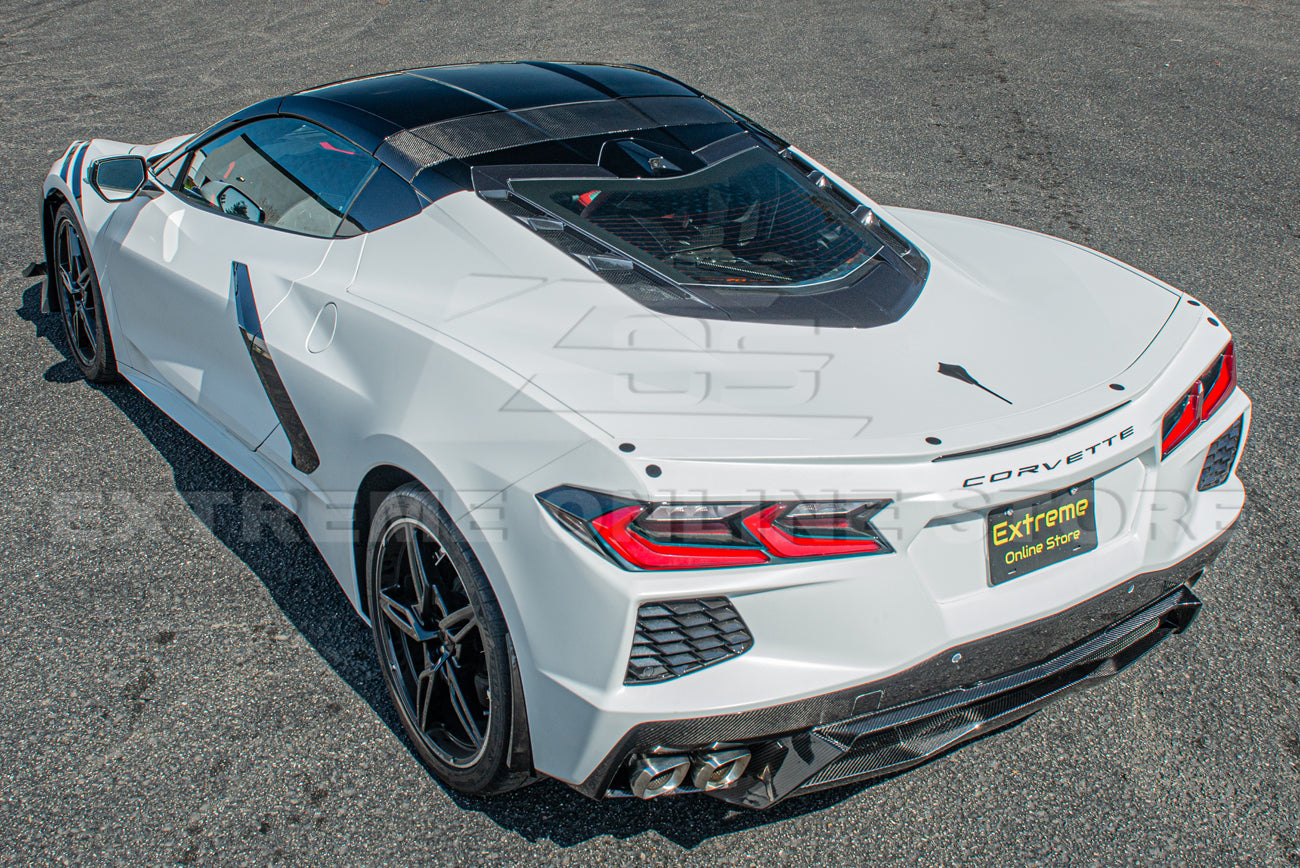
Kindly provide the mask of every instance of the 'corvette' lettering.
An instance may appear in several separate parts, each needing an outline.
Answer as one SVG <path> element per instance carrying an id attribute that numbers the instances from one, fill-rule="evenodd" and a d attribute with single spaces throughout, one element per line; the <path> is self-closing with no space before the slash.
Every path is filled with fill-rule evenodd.
<path id="1" fill-rule="evenodd" d="M 1053 471 L 1063 463 L 1067 465 L 1082 461 L 1086 453 L 1095 456 L 1100 446 L 1111 447 L 1117 440 L 1122 441 L 1134 435 L 1135 427 L 1129 426 L 1116 434 L 1052 462 L 1044 461 L 1034 465 L 1022 467 L 1015 471 L 1007 470 L 965 478 L 962 487 L 973 487 L 989 483 L 996 483 L 1010 479 L 1013 475 L 1017 477 L 1036 472 L 1041 468 L 1045 471 Z"/>

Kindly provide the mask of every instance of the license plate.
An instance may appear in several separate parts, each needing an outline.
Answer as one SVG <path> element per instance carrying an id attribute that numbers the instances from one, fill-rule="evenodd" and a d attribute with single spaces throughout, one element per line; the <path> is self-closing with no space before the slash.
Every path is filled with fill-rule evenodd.
<path id="1" fill-rule="evenodd" d="M 993 510 L 987 517 L 987 544 L 990 584 L 996 585 L 1095 549 L 1097 545 L 1094 487 L 1093 480 L 1088 480 L 1052 494 L 1022 501 Z"/>

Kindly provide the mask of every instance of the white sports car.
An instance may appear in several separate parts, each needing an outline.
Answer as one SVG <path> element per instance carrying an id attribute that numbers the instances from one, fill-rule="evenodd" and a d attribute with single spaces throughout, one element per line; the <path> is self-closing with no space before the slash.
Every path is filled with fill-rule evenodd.
<path id="1" fill-rule="evenodd" d="M 740 805 L 762 808 L 788 796 L 892 773 L 1029 714 L 1060 694 L 1112 676 L 1196 615 L 1192 586 L 1219 552 L 1245 498 L 1233 468 L 1251 420 L 1228 331 L 1194 298 L 1102 254 L 1041 234 L 973 219 L 879 205 L 823 165 L 739 113 L 660 73 L 636 67 L 525 62 L 437 67 L 362 78 L 263 101 L 197 134 L 150 145 L 78 141 L 52 166 L 42 191 L 48 306 L 62 315 L 70 356 L 92 382 L 123 377 L 193 435 L 297 515 L 360 614 L 369 621 L 393 701 L 420 757 L 447 785 L 469 793 L 496 793 L 548 775 L 594 797 L 701 792 Z"/>

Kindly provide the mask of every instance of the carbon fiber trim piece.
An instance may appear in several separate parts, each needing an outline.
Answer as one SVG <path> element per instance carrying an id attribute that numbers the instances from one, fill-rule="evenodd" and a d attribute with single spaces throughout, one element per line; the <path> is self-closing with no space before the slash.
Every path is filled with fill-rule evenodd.
<path id="1" fill-rule="evenodd" d="M 649 722 L 633 728 L 576 789 L 595 798 L 604 794 L 628 755 L 663 745 L 687 750 L 716 743 L 742 742 L 782 736 L 861 715 L 864 705 L 893 709 L 970 685 L 979 684 L 1044 662 L 1153 603 L 1183 585 L 1193 583 L 1213 561 L 1231 536 L 1231 528 L 1187 558 L 1166 569 L 1140 574 L 1062 612 L 1009 630 L 941 651 L 916 666 L 886 678 L 826 694 L 744 712 L 707 717 Z M 960 653 L 960 664 L 951 662 Z"/>
<path id="2" fill-rule="evenodd" d="M 291 400 L 265 343 L 247 266 L 235 261 L 232 265 L 232 284 L 235 300 L 237 321 L 256 372 L 267 396 L 291 446 L 293 466 L 305 474 L 309 474 L 319 467 L 319 457 Z"/>
<path id="3" fill-rule="evenodd" d="M 451 158 L 451 155 L 410 131 L 403 130 L 386 138 L 385 144 L 390 147 L 402 158 L 410 164 L 405 172 L 399 172 L 408 180 L 416 174 L 420 168 L 438 163 Z"/>
<path id="4" fill-rule="evenodd" d="M 542 129 L 553 139 L 564 139 L 640 130 L 663 125 L 633 108 L 629 103 L 617 100 L 601 100 L 588 102 L 544 107 L 516 112 L 518 116 L 526 122 Z"/>
<path id="5" fill-rule="evenodd" d="M 410 132 L 457 159 L 466 159 L 473 156 L 513 147 L 537 143 L 552 138 L 546 132 L 524 121 L 514 114 L 506 112 L 494 112 L 449 120 L 417 128 Z"/>
<path id="6" fill-rule="evenodd" d="M 626 271 L 614 271 L 602 272 L 601 277 L 621 290 L 631 298 L 643 304 L 650 305 L 668 302 L 690 302 L 692 307 L 705 307 L 705 305 L 674 285 L 652 277 L 643 269 L 636 268 Z"/>
<path id="7" fill-rule="evenodd" d="M 497 151 L 544 142 L 639 131 L 663 127 L 729 123 L 734 120 L 708 101 L 697 97 L 662 96 L 630 99 L 609 99 L 547 106 L 515 111 L 495 111 L 443 120 L 391 135 L 386 141 L 405 157 L 417 162 L 422 167 L 453 159 L 465 160 Z M 412 137 L 434 150 L 422 150 L 410 142 Z"/>
<path id="8" fill-rule="evenodd" d="M 735 123 L 735 119 L 728 115 L 712 103 L 705 99 L 676 97 L 649 97 L 633 99 L 627 101 L 639 112 L 651 118 L 656 126 L 679 126 L 727 123 Z"/>

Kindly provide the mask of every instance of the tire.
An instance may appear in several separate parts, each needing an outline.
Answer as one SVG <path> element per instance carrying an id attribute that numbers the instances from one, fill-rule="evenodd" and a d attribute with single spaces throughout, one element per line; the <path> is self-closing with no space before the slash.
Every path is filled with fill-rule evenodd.
<path id="1" fill-rule="evenodd" d="M 418 483 L 408 483 L 388 495 L 375 514 L 369 530 L 366 577 L 372 630 L 383 675 L 396 709 L 421 760 L 440 779 L 454 790 L 478 796 L 515 790 L 533 779 L 526 712 L 513 648 L 501 609 L 471 548 L 438 501 Z"/>
<path id="2" fill-rule="evenodd" d="M 54 253 L 51 271 L 58 297 L 61 321 L 71 357 L 85 378 L 92 383 L 109 383 L 119 379 L 110 333 L 106 322 L 102 295 L 90 254 L 75 214 L 69 204 L 63 203 L 56 212 L 54 226 Z"/>

